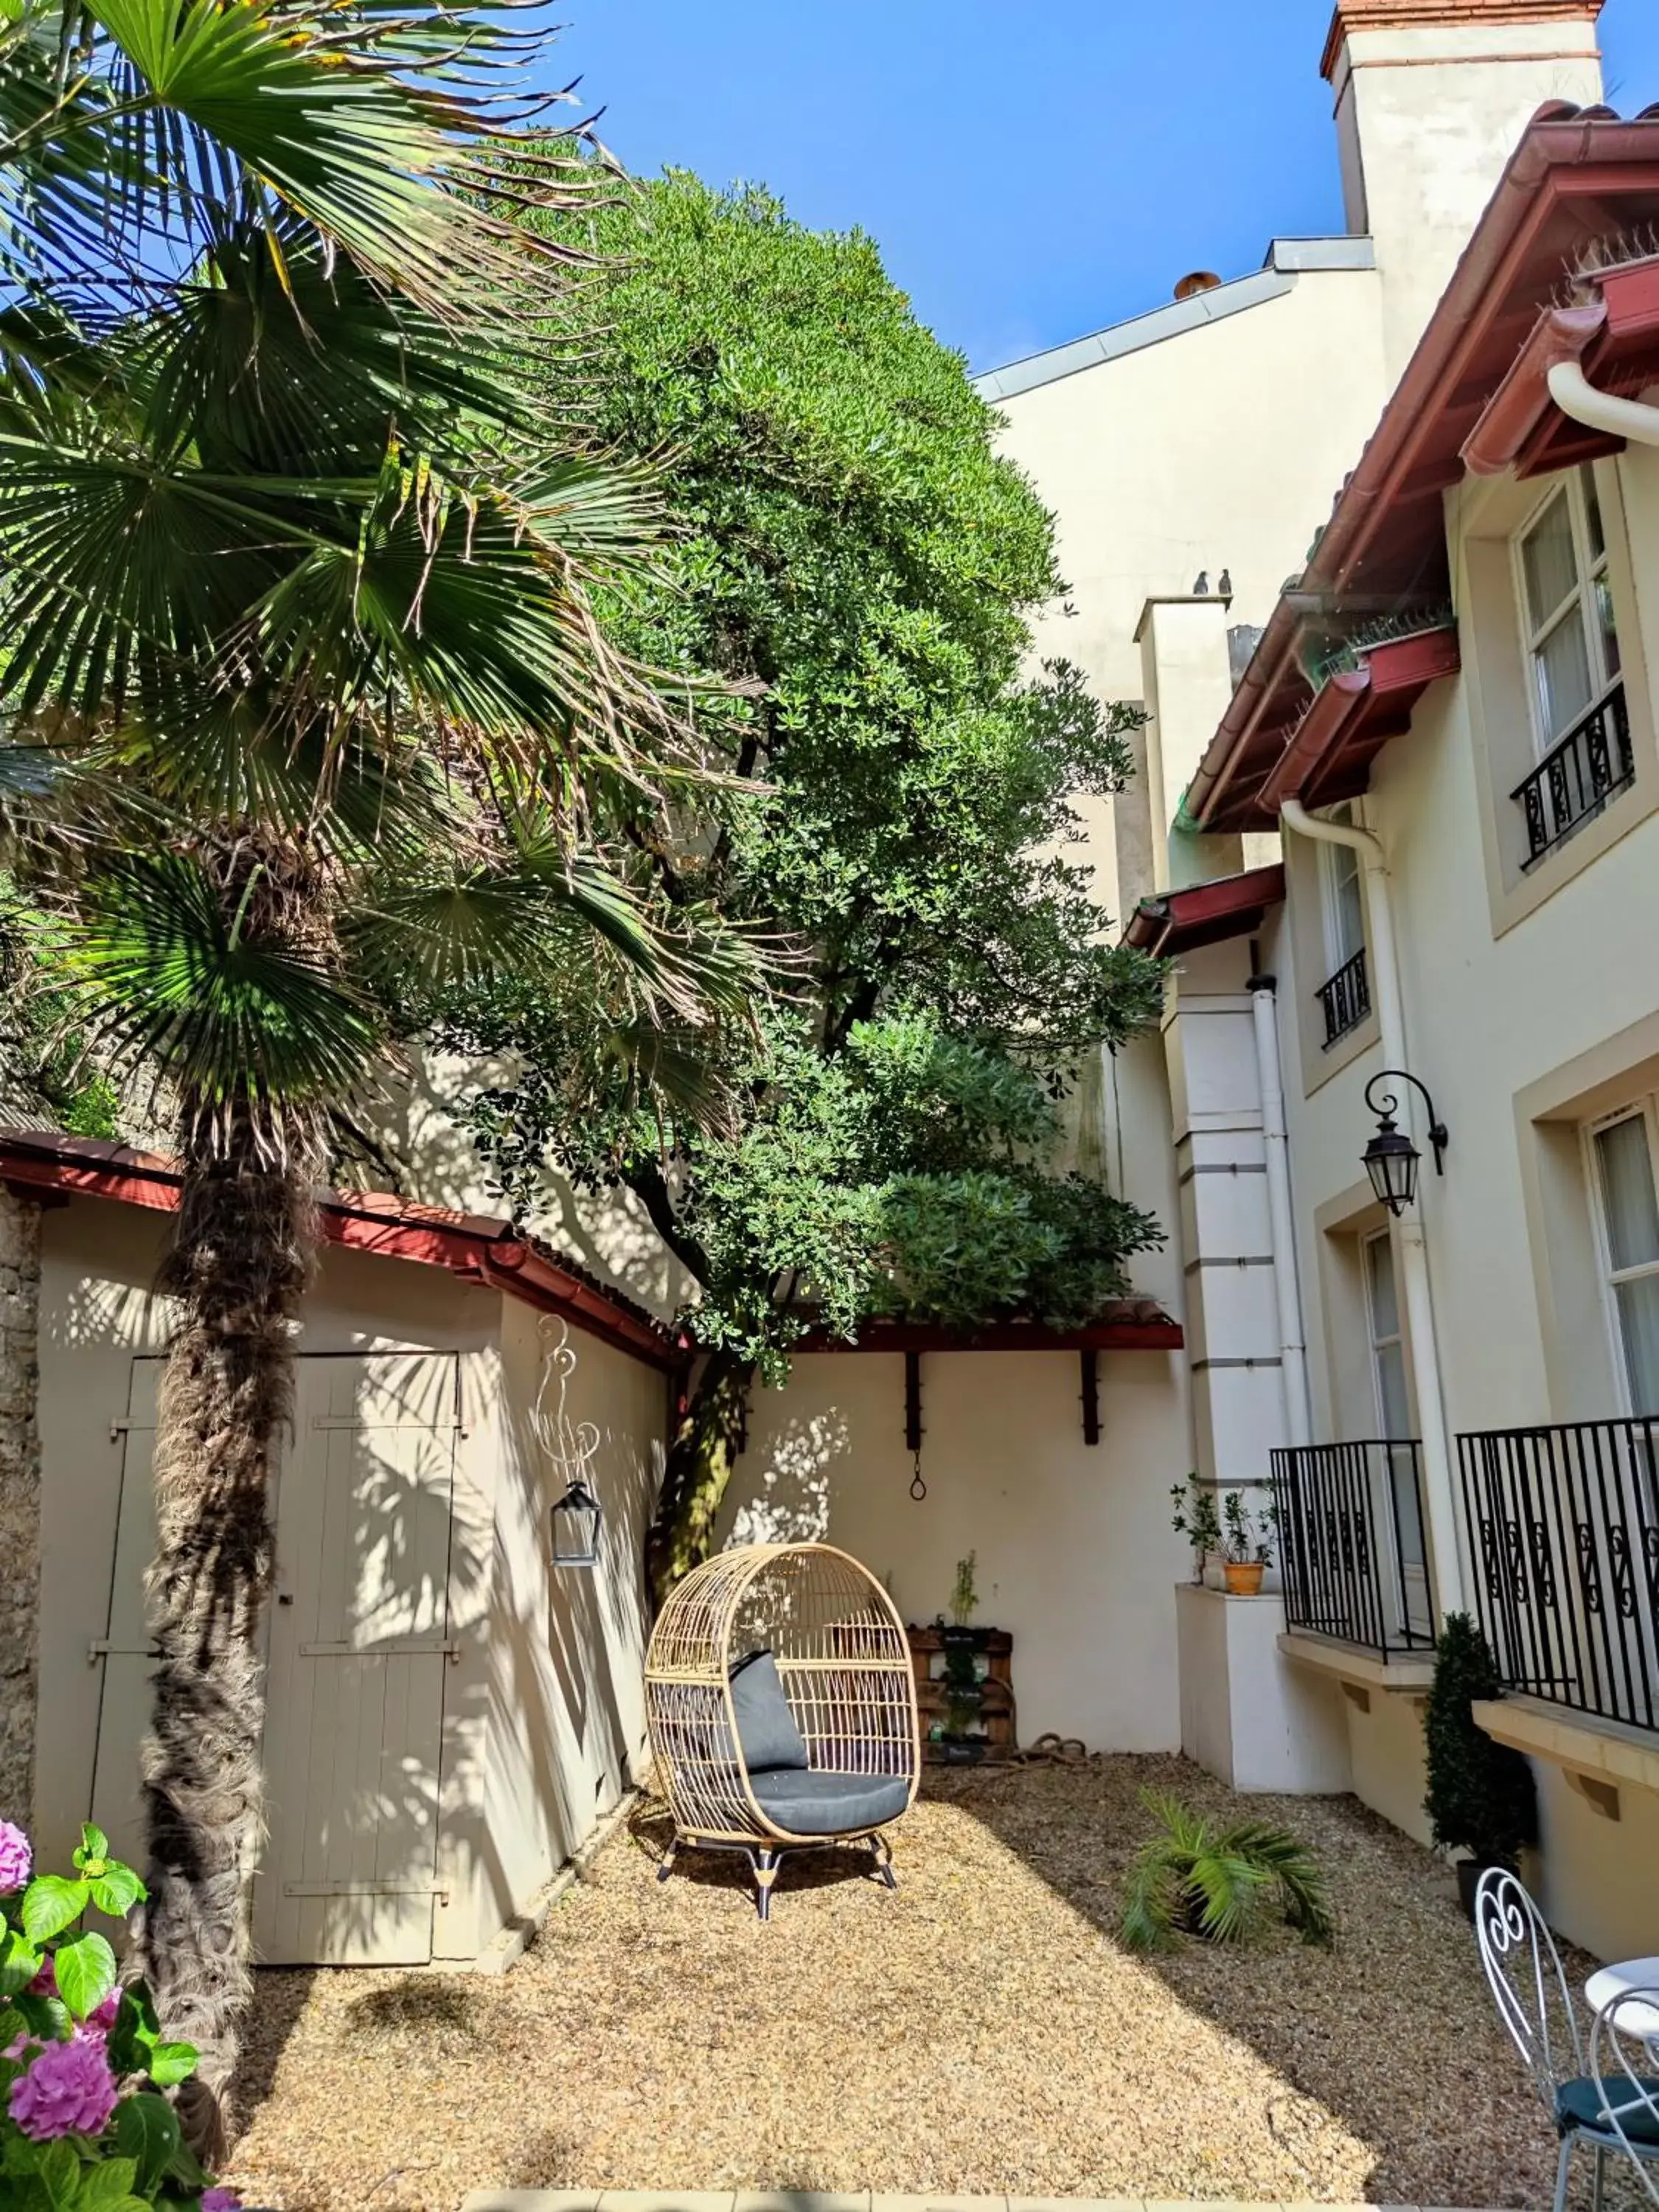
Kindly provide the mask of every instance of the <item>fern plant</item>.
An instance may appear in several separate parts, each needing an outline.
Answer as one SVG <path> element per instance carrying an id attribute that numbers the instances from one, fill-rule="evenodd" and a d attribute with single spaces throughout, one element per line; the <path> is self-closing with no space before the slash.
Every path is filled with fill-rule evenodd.
<path id="1" fill-rule="evenodd" d="M 1133 1867 L 1123 1907 L 1121 1933 L 1129 1948 L 1143 1951 L 1168 1949 L 1179 1934 L 1215 1942 L 1238 1941 L 1251 1932 L 1270 1893 L 1287 1923 L 1310 1943 L 1328 1946 L 1335 1933 L 1323 1875 L 1313 1853 L 1289 1832 L 1262 1821 L 1245 1820 L 1219 1831 L 1172 1795 L 1142 1791 L 1142 1801 L 1158 1820 L 1159 1831 L 1144 1845 Z"/>

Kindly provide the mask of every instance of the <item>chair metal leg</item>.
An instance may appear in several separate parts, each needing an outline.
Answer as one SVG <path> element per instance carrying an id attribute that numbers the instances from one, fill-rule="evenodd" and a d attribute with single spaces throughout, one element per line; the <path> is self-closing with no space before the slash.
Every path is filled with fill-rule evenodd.
<path id="1" fill-rule="evenodd" d="M 1563 2136 L 1558 2161 L 1558 2170 L 1553 2212 L 1565 2212 L 1567 2187 L 1569 2163 L 1574 2136 L 1570 2133 Z"/>
<path id="2" fill-rule="evenodd" d="M 893 1870 L 891 1847 L 885 1837 L 878 1833 L 871 1835 L 868 1839 L 875 1862 L 875 1874 L 890 1891 L 896 1891 L 898 1885 Z"/>
<path id="3" fill-rule="evenodd" d="M 680 1846 L 680 1840 L 677 1835 L 670 1842 L 665 1850 L 658 1869 L 656 1877 L 659 1883 L 665 1883 L 671 1876 Z"/>
<path id="4" fill-rule="evenodd" d="M 1602 2212 L 1604 2188 L 1606 2150 L 1598 2145 L 1595 2153 L 1595 2165 L 1592 2205 L 1592 2212 Z"/>
<path id="5" fill-rule="evenodd" d="M 780 1853 L 775 1849 L 761 1846 L 751 1856 L 756 1884 L 757 1917 L 763 1923 L 769 1921 L 771 1894 L 780 1861 Z"/>

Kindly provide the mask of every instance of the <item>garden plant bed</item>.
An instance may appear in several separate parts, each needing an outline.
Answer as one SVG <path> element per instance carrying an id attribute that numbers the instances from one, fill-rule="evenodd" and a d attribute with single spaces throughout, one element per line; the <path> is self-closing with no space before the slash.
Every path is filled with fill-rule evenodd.
<path id="1" fill-rule="evenodd" d="M 600 1851 L 521 1962 L 506 1977 L 343 1971 L 263 1975 L 249 2057 L 252 2118 L 231 2174 L 248 2202 L 303 2212 L 451 2212 L 477 2187 L 873 2188 L 879 2191 L 1512 2206 L 1549 2202 L 1553 2135 L 1498 2028 L 1448 1870 L 1351 1800 L 1238 1798 L 1180 1759 L 1117 1756 L 1081 1765 L 929 1771 L 923 1797 L 896 1832 L 898 1894 L 856 1877 L 852 1853 L 787 1861 L 769 1927 L 755 1921 L 741 1868 L 710 1856 L 685 1856 L 665 1887 L 653 1879 L 665 1826 L 648 1805 Z M 1322 1855 L 1341 1928 L 1334 1953 L 1310 1949 L 1283 1930 L 1237 1951 L 1192 1945 L 1152 1960 L 1126 1954 L 1114 1936 L 1126 1866 L 1152 1824 L 1139 1788 L 1176 1789 L 1198 1809 L 1282 1820 Z"/>

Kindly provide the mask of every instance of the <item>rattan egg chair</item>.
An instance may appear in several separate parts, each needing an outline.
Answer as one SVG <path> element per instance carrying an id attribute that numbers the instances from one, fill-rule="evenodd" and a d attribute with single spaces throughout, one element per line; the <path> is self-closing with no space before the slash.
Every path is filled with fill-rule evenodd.
<path id="1" fill-rule="evenodd" d="M 691 1571 L 673 1590 L 655 1625 L 646 1662 L 646 1703 L 651 1747 L 676 1827 L 658 1878 L 665 1881 L 682 1847 L 736 1850 L 747 1856 L 754 1875 L 758 1916 L 766 1921 L 781 1853 L 842 1841 L 866 1842 L 884 1885 L 896 1887 L 884 1827 L 908 1811 L 920 1779 L 921 1750 L 914 1674 L 904 1627 L 884 1588 L 856 1559 L 826 1544 L 751 1545 L 720 1553 Z"/>

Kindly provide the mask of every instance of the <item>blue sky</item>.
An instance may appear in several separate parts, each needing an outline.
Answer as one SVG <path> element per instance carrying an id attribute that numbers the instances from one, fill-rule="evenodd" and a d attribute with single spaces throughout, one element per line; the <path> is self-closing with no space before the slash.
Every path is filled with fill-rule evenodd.
<path id="1" fill-rule="evenodd" d="M 1258 265 L 1271 235 L 1316 234 L 1343 228 L 1328 88 L 1316 72 L 1332 0 L 562 0 L 561 65 L 605 112 L 600 133 L 636 173 L 684 164 L 719 182 L 744 177 L 769 182 L 811 225 L 869 229 L 925 319 L 983 368 L 1160 304 L 1182 272 L 1203 265 L 1231 276 Z M 1659 100 L 1659 0 L 1608 0 L 1601 26 L 1609 99 L 1625 114 Z"/>

